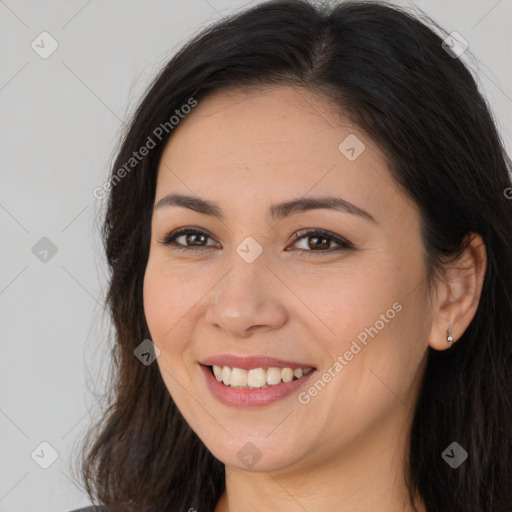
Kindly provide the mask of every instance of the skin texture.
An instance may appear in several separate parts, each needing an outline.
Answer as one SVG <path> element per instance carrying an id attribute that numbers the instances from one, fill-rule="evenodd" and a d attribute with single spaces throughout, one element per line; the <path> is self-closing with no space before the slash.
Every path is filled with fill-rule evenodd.
<path id="1" fill-rule="evenodd" d="M 418 391 L 425 368 L 427 348 L 447 350 L 446 331 L 450 325 L 457 342 L 476 312 L 485 266 L 485 247 L 477 234 L 467 252 L 429 298 L 417 207 L 396 190 L 382 153 L 366 134 L 335 113 L 335 107 L 323 98 L 302 88 L 276 86 L 248 91 L 222 91 L 205 98 L 174 131 L 159 165 L 155 203 L 168 194 L 177 192 L 218 202 L 224 213 L 224 221 L 176 205 L 154 209 L 151 246 L 144 282 L 144 308 L 152 339 L 161 352 L 157 360 L 164 382 L 180 411 L 214 456 L 226 464 L 226 489 L 215 512 L 332 510 L 395 512 L 408 509 L 402 464 Z M 397 302 L 402 307 L 367 343 L 308 404 L 299 403 L 296 393 L 265 407 L 247 409 L 225 406 L 211 396 L 198 362 L 217 354 L 262 355 L 297 361 L 317 368 L 319 379 L 349 348 L 359 334 L 377 322 Z M 376 222 L 344 212 L 314 209 L 275 222 L 266 215 L 271 205 L 286 200 L 327 195 L 339 196 L 370 213 Z M 181 226 L 200 229 L 209 236 L 195 243 L 207 247 L 186 253 L 158 241 Z M 317 248 L 314 235 L 292 242 L 291 235 L 304 228 L 324 229 L 349 241 L 355 249 L 331 250 L 339 246 L 332 240 Z M 264 251 L 249 265 L 235 250 L 248 235 L 254 238 Z M 365 150 L 352 162 L 337 147 L 351 133 L 365 144 Z M 248 441 L 257 447 L 262 456 L 250 470 L 236 455 Z M 182 236 L 175 243 L 187 247 L 187 236 Z"/>

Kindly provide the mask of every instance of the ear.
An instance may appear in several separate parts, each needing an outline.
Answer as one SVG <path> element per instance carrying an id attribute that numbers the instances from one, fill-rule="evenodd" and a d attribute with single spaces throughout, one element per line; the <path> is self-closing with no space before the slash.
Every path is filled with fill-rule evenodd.
<path id="1" fill-rule="evenodd" d="M 476 314 L 482 290 L 487 262 L 487 254 L 485 244 L 480 235 L 472 232 L 465 237 L 470 240 L 468 246 L 464 252 L 456 261 L 445 266 L 445 278 L 436 285 L 436 298 L 432 308 L 432 326 L 428 341 L 430 346 L 436 350 L 445 350 L 451 346 L 447 341 L 447 329 L 452 329 L 453 344 L 462 336 Z"/>

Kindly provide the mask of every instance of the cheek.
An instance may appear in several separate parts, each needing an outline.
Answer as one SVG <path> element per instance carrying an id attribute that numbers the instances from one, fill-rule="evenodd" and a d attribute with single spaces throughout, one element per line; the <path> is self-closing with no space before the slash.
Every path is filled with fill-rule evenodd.
<path id="1" fill-rule="evenodd" d="M 315 311 L 330 329 L 329 334 L 322 340 L 331 366 L 341 355 L 342 361 L 337 366 L 335 386 L 343 387 L 353 397 L 370 389 L 376 398 L 388 392 L 386 385 L 393 389 L 407 388 L 413 378 L 425 350 L 424 340 L 428 314 L 427 305 L 422 298 L 425 289 L 421 284 L 422 272 L 421 261 L 415 261 L 413 266 L 410 258 L 406 266 L 401 258 L 394 258 L 376 265 L 370 265 L 332 277 L 329 287 L 321 286 L 321 293 L 316 292 Z M 346 394 L 340 393 L 338 399 L 347 399 Z M 385 383 L 380 382 L 377 374 Z"/>
<path id="2" fill-rule="evenodd" d="M 143 295 L 144 311 L 150 332 L 154 338 L 161 338 L 165 330 L 165 323 L 169 329 L 172 319 L 168 316 L 170 312 L 174 310 L 174 304 L 168 302 L 173 299 L 173 294 L 169 293 L 169 287 L 167 281 L 163 279 L 150 260 L 148 263 L 144 279 Z"/>
<path id="3" fill-rule="evenodd" d="M 151 338 L 160 351 L 159 355 L 156 360 L 163 380 L 170 394 L 177 403 L 186 403 L 186 397 L 182 397 L 182 386 L 190 387 L 191 378 L 186 361 L 187 350 L 190 333 L 187 328 L 188 310 L 186 297 L 182 291 L 187 290 L 186 285 L 178 278 L 174 278 L 165 270 L 168 265 L 163 265 L 150 259 L 147 266 L 144 281 L 143 291 L 144 311 Z"/>
<path id="4" fill-rule="evenodd" d="M 382 273 L 391 270 L 382 267 L 378 269 L 366 268 L 344 268 L 324 277 L 321 281 L 315 279 L 315 286 L 310 289 L 308 294 L 309 300 L 307 305 L 319 320 L 318 324 L 326 334 L 325 341 L 329 352 L 333 358 L 349 349 L 353 340 L 359 339 L 363 347 L 365 339 L 371 339 L 368 330 L 377 322 L 378 332 L 386 330 L 388 325 L 394 322 L 399 313 L 396 312 L 397 306 L 393 310 L 393 305 L 400 296 L 399 285 L 388 272 L 389 281 L 382 282 Z M 380 319 L 384 314 L 384 320 Z"/>
<path id="5" fill-rule="evenodd" d="M 144 278 L 143 295 L 146 318 L 151 330 L 151 324 L 160 337 L 166 333 L 185 316 L 201 296 L 200 290 L 191 285 L 190 273 L 182 272 L 159 254 L 149 258 Z"/>
<path id="6" fill-rule="evenodd" d="M 144 311 L 149 330 L 153 341 L 163 353 L 176 352 L 184 348 L 180 345 L 180 340 L 187 341 L 186 331 L 187 321 L 192 307 L 190 304 L 198 299 L 184 280 L 178 276 L 174 276 L 166 270 L 167 265 L 160 264 L 150 259 L 147 266 L 144 279 L 143 293 Z"/>

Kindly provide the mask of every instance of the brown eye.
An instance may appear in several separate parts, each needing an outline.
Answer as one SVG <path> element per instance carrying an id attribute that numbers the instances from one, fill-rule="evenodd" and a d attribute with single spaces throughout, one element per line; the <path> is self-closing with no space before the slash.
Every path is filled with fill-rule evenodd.
<path id="1" fill-rule="evenodd" d="M 294 236 L 294 246 L 299 241 L 306 240 L 306 248 L 298 248 L 297 250 L 303 253 L 307 252 L 311 253 L 318 252 L 322 253 L 329 252 L 334 252 L 354 248 L 352 244 L 344 239 L 332 233 L 322 230 L 315 229 L 317 230 L 309 230 L 297 232 Z M 338 248 L 333 248 L 331 247 L 333 243 L 339 246 Z"/>
<path id="2" fill-rule="evenodd" d="M 211 237 L 203 231 L 189 228 L 183 228 L 169 234 L 159 241 L 161 244 L 170 246 L 174 249 L 183 250 L 201 250 L 202 248 L 213 247 L 209 245 L 205 242 Z M 179 243 L 175 243 L 178 239 L 182 239 Z"/>
<path id="3" fill-rule="evenodd" d="M 185 237 L 185 239 L 186 243 L 192 245 L 201 245 L 199 246 L 205 245 L 201 242 L 201 238 L 204 243 L 205 237 L 205 235 L 196 233 L 192 233 L 187 235 L 181 235 Z"/>

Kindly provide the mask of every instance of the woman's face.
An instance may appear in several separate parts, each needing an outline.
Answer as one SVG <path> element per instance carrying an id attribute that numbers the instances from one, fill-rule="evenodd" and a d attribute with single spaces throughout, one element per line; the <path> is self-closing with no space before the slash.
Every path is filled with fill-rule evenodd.
<path id="1" fill-rule="evenodd" d="M 187 422 L 216 457 L 228 465 L 256 471 L 275 471 L 349 459 L 352 453 L 361 461 L 396 442 L 408 429 L 424 367 L 431 321 L 427 295 L 418 210 L 395 189 L 382 154 L 366 134 L 334 114 L 336 107 L 307 90 L 281 86 L 250 92 L 218 92 L 201 101 L 175 129 L 159 164 L 150 250 L 144 283 L 144 308 L 153 343 L 161 350 L 157 362 L 167 389 Z M 180 205 L 166 196 L 172 194 L 192 197 Z M 167 245 L 161 241 L 180 228 L 187 228 Z M 314 200 L 324 201 L 333 207 L 314 207 Z"/>

